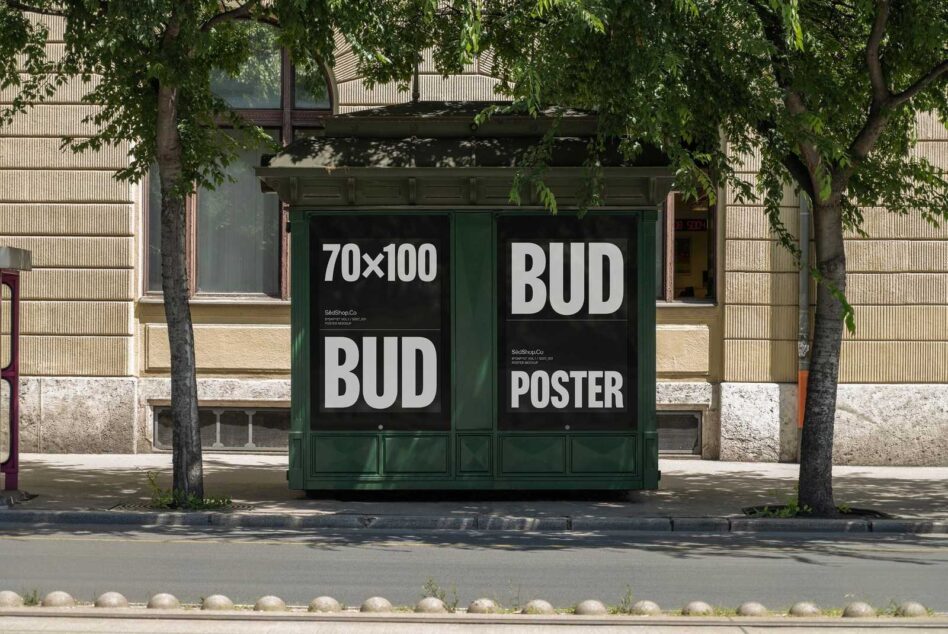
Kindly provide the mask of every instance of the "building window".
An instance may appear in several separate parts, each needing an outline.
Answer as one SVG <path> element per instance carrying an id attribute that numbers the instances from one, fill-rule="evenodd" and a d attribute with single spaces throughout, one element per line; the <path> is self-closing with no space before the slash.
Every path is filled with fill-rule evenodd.
<path id="1" fill-rule="evenodd" d="M 660 452 L 670 454 L 701 455 L 701 429 L 702 413 L 698 411 L 657 411 L 657 426 Z"/>
<path id="2" fill-rule="evenodd" d="M 656 233 L 658 261 L 656 276 L 657 298 L 664 301 L 713 302 L 715 298 L 714 207 L 710 205 L 707 197 L 686 201 L 681 193 L 671 192 L 660 214 L 659 227 Z"/>
<path id="3" fill-rule="evenodd" d="M 258 295 L 288 298 L 288 242 L 281 228 L 286 225 L 285 211 L 274 193 L 262 193 L 254 171 L 267 147 L 243 152 L 227 169 L 227 180 L 214 190 L 201 189 L 188 200 L 188 256 L 192 293 L 219 295 Z M 288 54 L 278 47 L 273 29 L 265 25 L 253 25 L 255 51 L 236 77 L 219 73 L 212 77 L 211 89 L 246 119 L 265 129 L 278 144 L 286 144 L 310 130 L 321 127 L 322 118 L 331 113 L 331 97 L 325 74 L 311 76 L 298 71 L 291 62 Z M 146 180 L 147 248 L 145 290 L 152 293 L 161 293 L 160 218 L 160 188 L 157 170 L 154 166 Z M 221 134 L 235 134 L 224 127 Z"/>
<path id="4" fill-rule="evenodd" d="M 287 450 L 290 424 L 290 411 L 286 408 L 250 408 L 200 407 L 199 414 L 202 448 L 211 451 L 254 450 Z M 154 412 L 154 447 L 159 450 L 172 448 L 172 415 L 169 407 L 155 407 Z"/>
<path id="5" fill-rule="evenodd" d="M 280 295 L 280 204 L 276 194 L 262 192 L 253 168 L 260 163 L 261 151 L 244 151 L 227 169 L 227 179 L 214 190 L 199 189 L 196 198 L 196 253 L 197 292 L 202 293 L 219 293 Z M 279 129 L 269 131 L 272 138 L 279 139 Z"/>

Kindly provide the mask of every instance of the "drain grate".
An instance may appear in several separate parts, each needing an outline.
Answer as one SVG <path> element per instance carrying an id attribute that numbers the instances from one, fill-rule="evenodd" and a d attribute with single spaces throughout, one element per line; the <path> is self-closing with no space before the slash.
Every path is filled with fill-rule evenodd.
<path id="1" fill-rule="evenodd" d="M 150 512 L 160 511 L 165 512 L 184 512 L 179 509 L 156 509 L 151 507 L 149 503 L 145 502 L 128 502 L 117 504 L 108 510 L 117 511 Z M 255 506 L 251 504 L 241 503 L 233 503 L 227 506 L 215 509 L 207 509 L 208 511 L 227 512 L 235 512 L 250 511 L 254 510 Z"/>

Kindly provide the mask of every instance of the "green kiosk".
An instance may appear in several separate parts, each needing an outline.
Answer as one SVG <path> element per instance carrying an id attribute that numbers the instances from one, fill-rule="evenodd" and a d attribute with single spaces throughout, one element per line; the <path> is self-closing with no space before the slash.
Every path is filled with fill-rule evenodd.
<path id="1" fill-rule="evenodd" d="M 291 489 L 654 489 L 659 480 L 655 409 L 656 217 L 673 179 L 661 156 L 643 155 L 628 165 L 616 151 L 604 156 L 602 205 L 580 216 L 575 208 L 585 180 L 584 164 L 597 121 L 589 114 L 569 113 L 559 117 L 545 180 L 557 197 L 559 213 L 545 211 L 531 188 L 524 187 L 519 206 L 509 202 L 519 160 L 552 126 L 550 118 L 498 114 L 477 127 L 473 117 L 486 103 L 421 102 L 327 118 L 319 130 L 292 143 L 257 169 L 265 189 L 276 191 L 289 210 L 292 310 L 292 425 L 289 440 L 289 481 Z"/>

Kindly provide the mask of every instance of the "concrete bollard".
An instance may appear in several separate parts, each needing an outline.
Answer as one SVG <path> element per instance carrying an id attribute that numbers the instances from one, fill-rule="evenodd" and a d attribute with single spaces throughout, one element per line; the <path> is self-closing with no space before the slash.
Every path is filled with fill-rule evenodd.
<path id="1" fill-rule="evenodd" d="M 360 612 L 373 613 L 384 613 L 391 612 L 393 608 L 391 603 L 385 598 L 375 596 L 377 597 L 370 597 L 363 602 L 360 608 Z"/>
<path id="2" fill-rule="evenodd" d="M 448 612 L 447 608 L 442 600 L 436 597 L 424 597 L 415 605 L 414 612 L 419 613 L 446 613 Z"/>
<path id="3" fill-rule="evenodd" d="M 254 606 L 254 611 L 263 612 L 286 611 L 286 604 L 281 598 L 271 595 L 267 595 L 257 600 Z"/>
<path id="4" fill-rule="evenodd" d="M 42 599 L 42 607 L 74 607 L 76 602 L 71 595 L 63 591 L 54 591 L 49 593 Z"/>
<path id="5" fill-rule="evenodd" d="M 608 614 L 608 610 L 602 602 L 594 599 L 587 599 L 576 605 L 574 610 L 574 614 L 588 616 L 599 616 Z"/>
<path id="6" fill-rule="evenodd" d="M 342 611 L 342 605 L 335 599 L 328 596 L 320 596 L 313 599 L 308 606 L 308 611 L 316 613 L 330 613 Z"/>
<path id="7" fill-rule="evenodd" d="M 535 599 L 530 601 L 522 608 L 521 612 L 522 614 L 545 615 L 550 615 L 555 614 L 555 608 L 548 602 L 541 599 Z"/>
<path id="8" fill-rule="evenodd" d="M 201 609 L 209 611 L 221 611 L 232 610 L 234 606 L 233 602 L 226 596 L 219 594 L 214 594 L 203 599 Z"/>
<path id="9" fill-rule="evenodd" d="M 789 616 L 800 617 L 811 617 L 820 616 L 821 611 L 814 603 L 805 601 L 795 603 L 790 609 L 789 612 Z"/>
<path id="10" fill-rule="evenodd" d="M 4 590 L 6 591 L 0 591 L 0 608 L 13 608 L 22 607 L 24 604 L 24 600 L 20 595 L 15 592 Z"/>
<path id="11" fill-rule="evenodd" d="M 900 603 L 895 612 L 896 616 L 905 617 L 923 617 L 928 616 L 929 613 L 927 609 L 923 604 L 913 601 L 905 601 Z"/>
<path id="12" fill-rule="evenodd" d="M 174 595 L 167 593 L 159 593 L 152 596 L 149 600 L 146 607 L 149 609 L 176 609 L 180 608 L 180 603 Z"/>
<path id="13" fill-rule="evenodd" d="M 656 603 L 649 600 L 641 600 L 632 605 L 630 612 L 632 615 L 647 616 L 655 616 L 661 614 L 661 607 Z"/>
<path id="14" fill-rule="evenodd" d="M 702 601 L 691 601 L 682 610 L 682 615 L 687 616 L 709 616 L 713 614 L 713 608 L 708 604 Z"/>
<path id="15" fill-rule="evenodd" d="M 750 601 L 742 603 L 737 610 L 737 616 L 756 617 L 761 617 L 769 615 L 766 607 L 758 602 Z"/>
<path id="16" fill-rule="evenodd" d="M 875 610 L 867 603 L 859 601 L 849 603 L 844 609 L 842 616 L 848 618 L 864 618 L 877 616 Z"/>
<path id="17" fill-rule="evenodd" d="M 96 608 L 128 608 L 128 601 L 123 595 L 117 592 L 106 592 L 97 597 L 94 604 Z"/>
<path id="18" fill-rule="evenodd" d="M 492 600 L 488 598 L 480 598 L 473 601 L 469 604 L 467 612 L 473 614 L 488 614 L 495 613 L 499 611 L 497 604 Z"/>

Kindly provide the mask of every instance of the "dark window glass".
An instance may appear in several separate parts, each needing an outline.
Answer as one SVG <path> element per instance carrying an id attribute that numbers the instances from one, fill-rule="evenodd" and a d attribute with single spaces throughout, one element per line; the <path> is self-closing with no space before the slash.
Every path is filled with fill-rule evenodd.
<path id="1" fill-rule="evenodd" d="M 673 204 L 673 224 L 671 228 L 671 236 L 665 235 L 658 259 L 660 269 L 664 268 L 664 262 L 671 256 L 671 281 L 668 300 L 707 302 L 713 301 L 715 294 L 714 269 L 714 209 L 706 197 L 695 200 L 685 198 L 682 194 L 675 193 L 668 198 Z M 666 232 L 665 221 L 666 210 L 660 215 L 659 234 Z M 660 297 L 667 291 L 660 284 Z M 661 269 L 656 279 L 662 280 Z M 674 254 L 669 256 L 668 249 Z"/>
<path id="2" fill-rule="evenodd" d="M 294 107 L 300 109 L 329 109 L 331 106 L 328 88 L 324 75 L 320 73 L 306 73 L 294 68 Z"/>
<path id="3" fill-rule="evenodd" d="M 666 453 L 691 454 L 697 455 L 701 453 L 700 432 L 702 416 L 700 412 L 693 411 L 687 412 L 659 411 L 657 415 L 657 425 L 659 441 L 659 451 Z"/>
<path id="4" fill-rule="evenodd" d="M 288 443 L 289 415 L 289 410 L 257 410 L 253 412 L 252 427 L 252 442 L 255 447 L 264 449 L 275 448 L 286 448 Z"/>
<path id="5" fill-rule="evenodd" d="M 215 412 L 212 410 L 199 410 L 199 424 L 202 443 L 202 447 L 212 447 L 217 441 L 217 421 Z"/>
<path id="6" fill-rule="evenodd" d="M 276 40 L 276 34 L 271 27 L 260 24 L 246 25 L 249 30 L 248 36 L 252 47 L 252 54 L 236 76 L 229 76 L 219 71 L 214 72 L 211 79 L 211 91 L 236 109 L 272 109 L 281 107 L 281 53 Z"/>
<path id="7" fill-rule="evenodd" d="M 280 226 L 279 201 L 276 194 L 262 192 L 254 170 L 266 148 L 244 151 L 227 169 L 228 180 L 214 190 L 201 189 L 198 193 L 197 226 L 198 241 L 197 264 L 197 284 L 199 292 L 220 293 L 242 293 L 275 295 L 279 294 Z M 274 138 L 278 137 L 277 131 L 270 131 Z"/>

